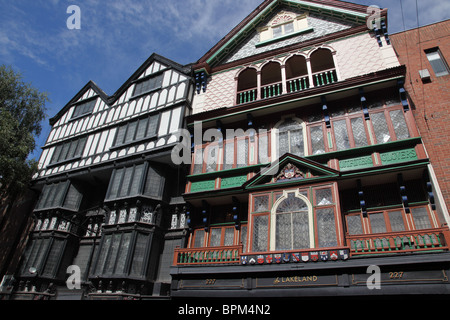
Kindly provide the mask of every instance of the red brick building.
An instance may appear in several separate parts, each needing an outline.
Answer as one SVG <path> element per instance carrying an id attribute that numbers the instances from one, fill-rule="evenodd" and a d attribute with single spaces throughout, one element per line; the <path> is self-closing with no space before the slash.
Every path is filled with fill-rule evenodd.
<path id="1" fill-rule="evenodd" d="M 419 132 L 423 141 L 431 163 L 430 172 L 435 174 L 440 188 L 436 193 L 436 197 L 442 197 L 448 209 L 450 205 L 450 144 L 448 138 L 450 134 L 449 118 L 450 104 L 450 70 L 448 64 L 450 60 L 450 19 L 440 22 L 391 35 L 392 44 L 402 65 L 406 65 L 407 69 L 405 80 L 405 88 L 414 104 L 413 111 Z M 444 213 L 446 208 L 441 208 Z"/>

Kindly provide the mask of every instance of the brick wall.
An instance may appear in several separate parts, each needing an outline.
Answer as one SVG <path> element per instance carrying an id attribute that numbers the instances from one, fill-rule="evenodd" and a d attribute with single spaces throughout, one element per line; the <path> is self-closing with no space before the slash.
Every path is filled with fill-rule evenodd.
<path id="1" fill-rule="evenodd" d="M 413 111 L 418 128 L 421 135 L 439 183 L 447 208 L 450 208 L 450 100 L 450 75 L 436 77 L 424 51 L 438 46 L 447 64 L 450 63 L 450 20 L 441 22 L 415 29 L 391 35 L 392 43 L 399 57 L 400 63 L 407 65 L 407 74 L 405 88 L 408 92 L 415 107 Z M 428 69 L 432 78 L 428 82 L 422 82 L 418 71 L 423 69 Z"/>

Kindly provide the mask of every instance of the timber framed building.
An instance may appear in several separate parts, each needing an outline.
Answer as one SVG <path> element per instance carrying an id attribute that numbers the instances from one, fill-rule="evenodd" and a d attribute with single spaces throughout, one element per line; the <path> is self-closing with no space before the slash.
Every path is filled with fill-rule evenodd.
<path id="1" fill-rule="evenodd" d="M 382 9 L 380 24 L 368 25 L 368 7 L 341 1 L 266 0 L 193 66 L 197 89 L 193 102 L 193 112 L 186 121 L 196 140 L 193 149 L 193 162 L 187 181 L 184 198 L 188 204 L 189 238 L 186 247 L 176 249 L 172 271 L 172 297 L 291 297 L 438 294 L 449 294 L 449 217 L 434 175 L 430 173 L 429 161 L 412 112 L 412 103 L 404 88 L 406 66 L 400 64 L 387 31 L 387 11 Z M 370 290 L 366 282 L 373 271 L 369 265 L 378 267 L 381 290 Z"/>
<path id="2" fill-rule="evenodd" d="M 90 81 L 51 121 L 52 128 L 40 160 L 40 170 L 34 186 L 42 192 L 34 211 L 36 223 L 10 298 L 144 299 L 223 298 L 369 296 L 379 295 L 450 294 L 450 244 L 449 217 L 445 200 L 427 154 L 415 116 L 414 96 L 408 95 L 407 72 L 403 57 L 399 60 L 387 30 L 387 10 L 381 10 L 379 24 L 369 24 L 368 7 L 338 0 L 266 0 L 194 64 L 184 67 L 154 53 L 113 96 L 109 97 Z M 175 134 L 179 128 L 188 128 L 191 138 L 188 149 L 192 164 L 175 166 L 169 156 L 181 138 Z M 80 265 L 83 279 L 81 290 L 69 290 L 65 283 L 68 265 Z M 374 270 L 379 271 L 380 289 L 371 290 L 366 283 Z"/>

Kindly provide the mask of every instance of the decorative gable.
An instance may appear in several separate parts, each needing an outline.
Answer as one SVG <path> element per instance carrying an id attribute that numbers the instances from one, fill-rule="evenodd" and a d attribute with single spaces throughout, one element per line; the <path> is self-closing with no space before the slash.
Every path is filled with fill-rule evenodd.
<path id="1" fill-rule="evenodd" d="M 281 157 L 279 162 L 274 162 L 269 166 L 262 169 L 259 173 L 249 180 L 243 185 L 245 189 L 258 189 L 268 187 L 273 187 L 277 184 L 284 184 L 288 183 L 303 184 L 314 183 L 318 181 L 331 180 L 339 176 L 339 171 L 333 169 L 311 160 L 287 153 Z"/>

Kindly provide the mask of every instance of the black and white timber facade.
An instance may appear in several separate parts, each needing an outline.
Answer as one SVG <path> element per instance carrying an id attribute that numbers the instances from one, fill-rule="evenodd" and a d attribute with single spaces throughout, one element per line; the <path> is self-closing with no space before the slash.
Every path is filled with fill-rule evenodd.
<path id="1" fill-rule="evenodd" d="M 33 212 L 35 223 L 16 281 L 14 298 L 31 299 L 66 298 L 93 299 L 109 297 L 129 299 L 167 296 L 171 279 L 169 273 L 174 247 L 183 244 L 184 202 L 182 197 L 184 172 L 182 167 L 173 165 L 170 157 L 173 146 L 179 141 L 176 134 L 184 125 L 185 118 L 190 112 L 193 89 L 189 66 L 183 66 L 154 53 L 112 96 L 108 96 L 93 82 L 87 83 L 59 113 L 50 120 L 51 130 L 41 155 L 38 174 L 34 177 L 33 188 L 40 190 L 40 196 Z M 72 270 L 67 268 L 72 265 L 80 267 L 81 285 L 79 289 L 68 290 L 66 281 Z"/>

